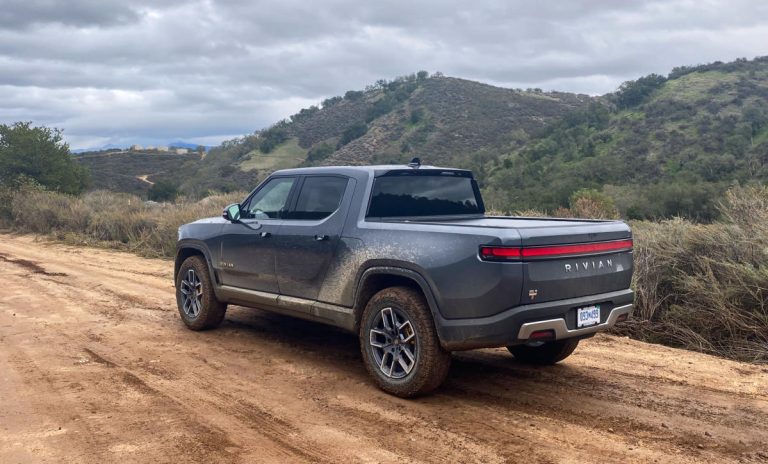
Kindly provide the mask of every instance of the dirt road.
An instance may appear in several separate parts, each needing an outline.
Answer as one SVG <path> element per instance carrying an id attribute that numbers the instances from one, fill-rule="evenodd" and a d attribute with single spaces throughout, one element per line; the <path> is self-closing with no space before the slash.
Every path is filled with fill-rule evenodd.
<path id="1" fill-rule="evenodd" d="M 407 401 L 389 396 L 374 388 L 361 364 L 356 337 L 334 329 L 245 308 L 231 307 L 224 324 L 217 330 L 197 334 L 184 328 L 176 313 L 170 261 L 144 259 L 124 253 L 51 244 L 30 238 L 0 234 L 0 462 L 122 462 L 642 462 L 768 462 L 768 366 L 755 366 L 609 336 L 600 336 L 586 342 L 562 365 L 534 369 L 516 363 L 504 349 L 457 353 L 446 386 L 430 397 Z"/>

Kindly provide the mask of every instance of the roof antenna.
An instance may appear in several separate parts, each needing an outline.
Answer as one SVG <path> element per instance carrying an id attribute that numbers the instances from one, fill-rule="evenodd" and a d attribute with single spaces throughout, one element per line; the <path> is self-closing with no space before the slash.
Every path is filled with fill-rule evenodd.
<path id="1" fill-rule="evenodd" d="M 421 166 L 421 162 L 420 158 L 416 157 L 414 157 L 408 165 L 408 166 L 412 168 L 417 169 Z"/>

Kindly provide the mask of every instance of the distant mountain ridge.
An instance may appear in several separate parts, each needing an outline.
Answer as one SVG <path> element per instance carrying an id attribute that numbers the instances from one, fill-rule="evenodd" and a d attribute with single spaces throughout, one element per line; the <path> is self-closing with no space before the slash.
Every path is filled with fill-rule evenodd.
<path id="1" fill-rule="evenodd" d="M 120 149 L 128 149 L 135 144 L 121 145 L 111 143 L 96 147 L 75 149 L 70 151 L 74 154 L 78 154 Z M 206 151 L 211 150 L 212 146 L 191 143 L 178 140 L 169 143 L 151 144 L 137 144 L 144 146 L 152 146 L 156 147 L 160 146 L 182 148 L 186 148 L 191 150 L 195 150 L 202 145 Z"/>

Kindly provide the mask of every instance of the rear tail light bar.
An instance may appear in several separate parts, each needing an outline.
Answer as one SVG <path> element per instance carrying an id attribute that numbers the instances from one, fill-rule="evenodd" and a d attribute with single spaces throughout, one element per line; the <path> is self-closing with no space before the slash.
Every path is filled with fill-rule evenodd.
<path id="1" fill-rule="evenodd" d="M 566 245 L 543 246 L 533 247 L 512 247 L 480 246 L 480 258 L 487 261 L 517 261 L 529 259 L 563 257 L 607 253 L 627 251 L 631 251 L 633 247 L 633 243 L 632 239 L 612 241 Z"/>

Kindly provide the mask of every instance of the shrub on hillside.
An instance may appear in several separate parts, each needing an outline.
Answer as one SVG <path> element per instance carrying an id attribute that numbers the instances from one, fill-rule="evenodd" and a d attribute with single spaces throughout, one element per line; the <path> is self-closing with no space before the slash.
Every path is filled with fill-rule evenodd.
<path id="1" fill-rule="evenodd" d="M 159 180 L 152 185 L 148 191 L 148 199 L 153 201 L 162 202 L 174 201 L 179 194 L 178 186 L 173 182 L 166 180 Z"/>
<path id="2" fill-rule="evenodd" d="M 574 217 L 590 218 L 595 219 L 615 219 L 619 218 L 619 213 L 613 201 L 609 196 L 602 192 L 594 189 L 581 189 L 572 194 L 569 201 L 569 208 Z"/>
<path id="3" fill-rule="evenodd" d="M 368 127 L 366 124 L 361 123 L 357 123 L 352 125 L 345 129 L 338 143 L 337 149 L 347 144 L 356 139 L 361 137 L 367 133 Z"/>
<path id="4" fill-rule="evenodd" d="M 266 154 L 271 152 L 276 147 L 290 138 L 287 131 L 285 128 L 275 126 L 261 133 L 259 148 L 261 152 Z"/>
<path id="5" fill-rule="evenodd" d="M 307 160 L 310 162 L 317 162 L 322 160 L 326 158 L 332 154 L 335 150 L 333 146 L 327 143 L 323 143 L 309 150 L 307 154 Z"/>
<path id="6" fill-rule="evenodd" d="M 764 186 L 731 189 L 720 207 L 722 215 L 728 221 L 709 224 L 695 224 L 679 218 L 658 223 L 640 222 L 633 224 L 635 239 L 635 277 L 636 305 L 635 320 L 627 329 L 638 338 L 725 356 L 746 361 L 768 362 L 768 240 L 768 190 Z"/>

